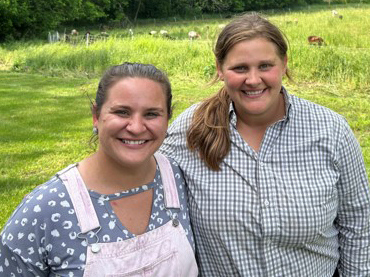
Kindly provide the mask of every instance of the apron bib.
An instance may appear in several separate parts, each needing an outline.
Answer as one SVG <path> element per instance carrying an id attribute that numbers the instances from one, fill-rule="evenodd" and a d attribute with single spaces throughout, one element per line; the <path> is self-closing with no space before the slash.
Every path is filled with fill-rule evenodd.
<path id="1" fill-rule="evenodd" d="M 154 276 L 158 277 L 179 276 L 198 276 L 198 271 L 193 250 L 191 247 L 184 230 L 178 219 L 174 217 L 166 224 L 149 232 L 142 234 L 130 239 L 118 242 L 99 243 L 96 233 L 101 229 L 97 216 L 87 189 L 76 167 L 71 166 L 59 174 L 71 198 L 81 230 L 80 235 L 95 230 L 96 242 L 88 245 L 84 273 L 83 277 L 98 277 L 103 276 L 112 277 L 135 276 Z M 171 208 L 176 209 L 180 208 L 179 200 L 175 181 L 170 163 L 166 157 L 161 154 L 157 153 L 155 155 L 160 171 L 163 184 L 165 205 L 167 209 Z"/>

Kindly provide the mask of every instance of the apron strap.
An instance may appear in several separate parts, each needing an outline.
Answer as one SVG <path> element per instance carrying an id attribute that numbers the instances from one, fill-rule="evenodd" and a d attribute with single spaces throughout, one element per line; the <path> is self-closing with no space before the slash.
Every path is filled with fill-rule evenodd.
<path id="1" fill-rule="evenodd" d="M 163 155 L 160 153 L 156 152 L 154 155 L 159 167 L 162 181 L 164 190 L 164 196 L 165 204 L 166 208 L 176 208 L 176 209 L 180 208 L 180 205 L 178 195 L 177 188 L 172 167 L 169 160 Z"/>
<path id="2" fill-rule="evenodd" d="M 75 164 L 74 164 L 61 171 L 56 174 L 62 180 L 66 187 L 70 197 L 75 210 L 78 221 L 81 229 L 81 233 L 86 233 L 100 226 L 99 221 L 94 208 L 89 194 L 87 189 Z"/>
<path id="3" fill-rule="evenodd" d="M 73 164 L 56 174 L 63 182 L 65 185 L 69 194 L 76 213 L 77 218 L 81 229 L 81 233 L 86 233 L 99 227 L 100 224 L 87 189 L 75 164 Z M 159 153 L 155 153 L 154 155 L 159 167 L 164 190 L 164 199 L 166 208 L 172 208 L 179 209 L 180 205 L 178 195 L 177 188 L 173 172 L 172 167 L 168 159 L 163 155 Z"/>

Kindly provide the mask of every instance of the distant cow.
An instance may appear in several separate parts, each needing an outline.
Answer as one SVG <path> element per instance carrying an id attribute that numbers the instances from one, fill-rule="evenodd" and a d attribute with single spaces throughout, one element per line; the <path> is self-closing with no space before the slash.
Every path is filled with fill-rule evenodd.
<path id="1" fill-rule="evenodd" d="M 318 36 L 309 36 L 307 39 L 309 44 L 312 45 L 319 45 L 317 46 L 325 45 L 325 43 L 323 39 L 324 38 L 322 38 Z"/>
<path id="2" fill-rule="evenodd" d="M 339 19 L 343 19 L 343 15 L 339 14 L 336 10 L 332 10 L 332 16 L 334 17 L 338 17 Z"/>
<path id="3" fill-rule="evenodd" d="M 198 33 L 194 31 L 190 31 L 188 34 L 189 39 L 191 40 L 200 39 L 201 37 L 202 36 Z"/>

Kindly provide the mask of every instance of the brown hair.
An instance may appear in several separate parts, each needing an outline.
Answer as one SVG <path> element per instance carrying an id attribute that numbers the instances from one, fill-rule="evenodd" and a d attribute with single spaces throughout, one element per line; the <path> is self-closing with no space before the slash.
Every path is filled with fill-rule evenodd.
<path id="1" fill-rule="evenodd" d="M 231 146 L 229 126 L 229 108 L 231 100 L 224 86 L 216 94 L 202 102 L 199 107 L 195 110 L 190 128 L 187 133 L 187 144 L 189 149 L 193 151 L 198 151 L 200 156 L 209 168 L 216 171 L 220 169 L 220 163 L 229 152 Z M 276 45 L 277 53 L 282 60 L 286 57 L 288 48 L 287 41 L 285 35 L 280 31 L 278 27 L 256 13 L 248 13 L 236 18 L 227 25 L 221 32 L 218 37 L 215 47 L 214 52 L 217 64 L 222 66 L 230 49 L 239 42 L 256 38 L 264 38 L 270 41 Z M 216 75 L 213 82 L 219 81 L 219 77 Z M 290 78 L 287 69 L 286 76 Z"/>
<path id="2" fill-rule="evenodd" d="M 125 78 L 146 78 L 159 83 L 163 88 L 164 94 L 165 92 L 167 110 L 168 114 L 168 119 L 172 118 L 172 91 L 170 82 L 166 74 L 154 66 L 150 64 L 145 64 L 124 62 L 123 64 L 110 67 L 104 74 L 99 83 L 96 95 L 95 103 L 93 109 L 93 113 L 94 111 L 98 117 L 100 115 L 101 109 L 107 98 L 108 90 L 117 82 Z"/>

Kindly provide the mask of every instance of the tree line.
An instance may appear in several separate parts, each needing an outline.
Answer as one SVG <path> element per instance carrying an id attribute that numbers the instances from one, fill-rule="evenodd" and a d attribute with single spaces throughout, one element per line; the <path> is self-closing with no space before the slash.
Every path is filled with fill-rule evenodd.
<path id="1" fill-rule="evenodd" d="M 135 24 L 138 19 L 153 18 L 166 18 L 176 16 L 184 17 L 185 16 L 200 15 L 206 13 L 239 13 L 244 11 L 253 10 L 275 9 L 292 7 L 298 5 L 304 5 L 318 3 L 322 3 L 324 0 L 0 0 L 0 42 L 17 39 L 39 37 L 63 24 L 84 24 L 99 23 L 103 24 L 114 21 L 129 24 Z M 337 0 L 348 3 L 355 0 Z"/>

